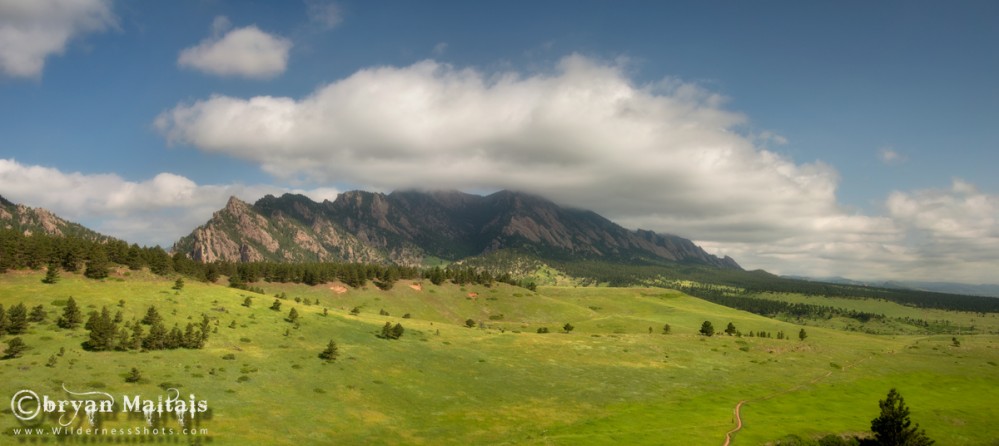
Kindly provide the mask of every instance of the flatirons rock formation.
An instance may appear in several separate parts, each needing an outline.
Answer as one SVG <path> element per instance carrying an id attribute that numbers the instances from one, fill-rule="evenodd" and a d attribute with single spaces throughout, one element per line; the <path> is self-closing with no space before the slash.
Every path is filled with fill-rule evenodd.
<path id="1" fill-rule="evenodd" d="M 252 205 L 233 198 L 206 223 L 174 245 L 174 252 L 182 252 L 199 261 L 315 261 L 390 262 L 402 265 L 419 265 L 431 257 L 453 261 L 506 249 L 517 249 L 543 258 L 560 259 L 599 259 L 618 262 L 631 262 L 645 260 L 691 262 L 729 269 L 741 269 L 733 259 L 712 256 L 689 240 L 677 236 L 628 230 L 591 211 L 564 208 L 537 196 L 507 191 L 481 196 L 452 191 L 421 192 L 417 191 L 399 191 L 388 194 L 353 191 L 340 194 L 335 201 L 315 202 L 302 195 L 266 196 Z"/>

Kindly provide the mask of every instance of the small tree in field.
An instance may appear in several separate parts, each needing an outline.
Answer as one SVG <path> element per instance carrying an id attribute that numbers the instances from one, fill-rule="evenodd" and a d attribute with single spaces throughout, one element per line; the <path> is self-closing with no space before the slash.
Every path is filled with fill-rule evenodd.
<path id="1" fill-rule="evenodd" d="M 137 368 L 133 367 L 128 375 L 125 377 L 125 381 L 129 383 L 134 383 L 138 382 L 142 379 L 141 372 Z"/>
<path id="2" fill-rule="evenodd" d="M 671 330 L 671 328 L 670 324 L 664 324 L 662 333 L 665 334 L 670 334 Z"/>
<path id="3" fill-rule="evenodd" d="M 333 361 L 337 358 L 338 354 L 338 347 L 336 343 L 331 339 L 325 350 L 320 353 L 319 357 L 327 361 Z"/>
<path id="4" fill-rule="evenodd" d="M 734 335 L 735 334 L 737 330 L 735 326 L 732 322 L 729 322 L 725 330 L 725 333 L 730 336 Z"/>
<path id="5" fill-rule="evenodd" d="M 20 337 L 16 337 L 7 341 L 7 348 L 5 352 L 4 359 L 9 359 L 18 357 L 22 355 L 27 348 L 26 344 L 23 341 Z"/>
<path id="6" fill-rule="evenodd" d="M 63 310 L 63 314 L 57 321 L 57 325 L 62 328 L 73 329 L 82 323 L 83 315 L 72 296 L 68 300 L 66 305 Z"/>
<path id="7" fill-rule="evenodd" d="M 178 277 L 175 282 L 174 287 L 173 285 L 172 289 L 179 291 L 183 289 L 185 284 L 183 279 L 182 277 Z"/>
<path id="8" fill-rule="evenodd" d="M 800 330 L 798 336 L 801 341 L 804 341 L 808 336 L 805 330 L 803 328 L 801 329 Z"/>
<path id="9" fill-rule="evenodd" d="M 275 299 L 270 309 L 276 311 L 280 311 L 281 303 L 279 299 Z"/>
<path id="10" fill-rule="evenodd" d="M 574 325 L 573 327 L 570 323 L 566 323 L 563 327 L 564 333 L 568 334 L 569 333 L 574 329 Z"/>
<path id="11" fill-rule="evenodd" d="M 475 326 L 476 325 L 474 320 L 470 318 L 465 321 L 465 326 L 468 328 L 474 328 Z"/>
<path id="12" fill-rule="evenodd" d="M 58 264 L 55 262 L 51 262 L 48 266 L 45 278 L 41 282 L 48 284 L 53 284 L 57 283 L 59 279 Z"/>
<path id="13" fill-rule="evenodd" d="M 709 321 L 704 321 L 699 331 L 699 333 L 705 336 L 711 337 L 714 333 L 714 329 L 712 323 Z"/>
<path id="14" fill-rule="evenodd" d="M 288 316 L 286 320 L 289 322 L 294 323 L 299 319 L 299 315 L 296 309 L 295 308 L 291 308 L 291 309 Z"/>
<path id="15" fill-rule="evenodd" d="M 935 442 L 927 437 L 924 430 L 919 429 L 919 425 L 912 426 L 908 407 L 904 404 L 904 400 L 895 388 L 891 388 L 885 400 L 879 400 L 879 406 L 881 410 L 880 415 L 871 422 L 871 429 L 874 434 L 877 445 L 894 446 L 929 446 Z"/>

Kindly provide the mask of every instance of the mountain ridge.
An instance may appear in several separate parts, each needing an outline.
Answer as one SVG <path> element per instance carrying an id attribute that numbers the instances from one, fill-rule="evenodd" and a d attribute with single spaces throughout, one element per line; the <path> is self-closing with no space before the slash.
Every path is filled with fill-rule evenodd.
<path id="1" fill-rule="evenodd" d="M 112 239 L 112 237 L 96 232 L 77 223 L 66 220 L 44 208 L 38 207 L 30 207 L 26 205 L 12 202 L 0 195 L 0 229 L 13 230 L 29 236 L 34 233 L 42 233 L 55 236 L 73 236 L 96 241 L 104 241 Z"/>
<path id="2" fill-rule="evenodd" d="M 594 258 L 626 263 L 645 259 L 700 263 L 724 269 L 742 269 L 732 258 L 711 255 L 689 240 L 678 236 L 643 230 L 628 230 L 592 211 L 562 207 L 540 196 L 505 190 L 483 196 L 454 191 L 400 190 L 388 194 L 355 190 L 342 193 L 333 201 L 316 202 L 302 195 L 265 196 L 251 205 L 234 197 L 207 222 L 176 242 L 173 249 L 199 261 L 340 261 L 387 262 L 407 266 L 418 266 L 434 259 L 455 261 L 513 247 L 531 252 L 542 258 Z"/>

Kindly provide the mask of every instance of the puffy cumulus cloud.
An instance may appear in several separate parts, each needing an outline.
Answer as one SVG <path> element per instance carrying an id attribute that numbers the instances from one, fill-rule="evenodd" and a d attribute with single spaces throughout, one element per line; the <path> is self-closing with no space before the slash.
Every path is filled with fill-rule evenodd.
<path id="1" fill-rule="evenodd" d="M 292 43 L 289 39 L 265 33 L 255 26 L 250 26 L 229 30 L 231 24 L 227 18 L 220 16 L 215 19 L 212 26 L 213 36 L 202 41 L 198 45 L 181 50 L 177 62 L 179 66 L 221 76 L 238 76 L 257 79 L 266 79 L 274 77 L 284 72 L 286 68 Z"/>
<path id="2" fill-rule="evenodd" d="M 116 25 L 116 19 L 112 11 L 110 0 L 0 0 L 0 70 L 12 77 L 36 77 L 41 75 L 47 57 L 54 54 L 61 54 L 70 40 L 86 33 L 102 31 Z"/>
<path id="3" fill-rule="evenodd" d="M 65 218 L 85 223 L 95 230 L 130 241 L 147 244 L 159 244 L 168 247 L 175 241 L 209 219 L 213 212 L 224 206 L 229 197 L 234 195 L 251 203 L 264 195 L 285 193 L 286 189 L 268 185 L 199 185 L 185 177 L 170 173 L 162 173 L 143 181 L 128 181 L 115 174 L 85 174 L 77 172 L 66 173 L 51 167 L 21 164 L 12 159 L 0 159 L 0 195 L 12 201 L 34 207 L 43 207 Z M 334 199 L 339 191 L 329 188 L 320 188 L 313 190 L 294 190 L 290 192 L 305 194 L 315 200 Z"/>
<path id="4" fill-rule="evenodd" d="M 912 268 L 916 275 L 939 277 L 942 271 L 955 271 L 959 276 L 954 280 L 993 282 L 999 257 L 999 196 L 981 192 L 975 186 L 956 178 L 949 189 L 929 189 L 910 192 L 893 192 L 886 201 L 886 206 L 891 217 L 905 228 L 906 243 L 917 255 Z"/>
<path id="5" fill-rule="evenodd" d="M 776 133 L 742 134 L 747 118 L 725 108 L 725 97 L 675 78 L 640 85 L 628 78 L 627 67 L 572 54 L 549 72 L 529 74 L 510 72 L 488 73 L 427 60 L 405 67 L 373 67 L 320 87 L 304 98 L 262 96 L 242 98 L 219 95 L 176 106 L 157 117 L 155 124 L 170 142 L 253 161 L 278 178 L 355 184 L 360 188 L 382 190 L 417 187 L 474 190 L 516 189 L 540 194 L 566 205 L 594 210 L 626 226 L 673 233 L 692 238 L 715 253 L 731 255 L 745 266 L 787 274 L 846 275 L 861 278 L 908 277 L 905 270 L 924 254 L 906 235 L 907 226 L 889 215 L 871 216 L 847 212 L 837 201 L 838 173 L 824 162 L 798 163 L 763 146 L 787 142 Z"/>
<path id="6" fill-rule="evenodd" d="M 723 109 L 724 98 L 691 84 L 671 79 L 638 86 L 625 75 L 625 68 L 575 55 L 564 58 L 553 72 L 526 76 L 516 73 L 489 74 L 430 61 L 407 66 L 366 69 L 322 87 L 304 98 L 260 96 L 247 99 L 219 96 L 177 106 L 157 117 L 156 125 L 170 141 L 258 162 L 269 172 L 280 177 L 302 176 L 319 181 L 338 180 L 381 190 L 419 186 L 467 189 L 509 188 L 537 192 L 568 205 L 592 208 L 633 226 L 654 227 L 708 240 L 773 240 L 806 230 L 816 216 L 838 215 L 835 201 L 836 171 L 821 163 L 797 164 L 775 152 L 755 148 L 750 139 L 733 130 L 747 120 L 741 115 Z"/>

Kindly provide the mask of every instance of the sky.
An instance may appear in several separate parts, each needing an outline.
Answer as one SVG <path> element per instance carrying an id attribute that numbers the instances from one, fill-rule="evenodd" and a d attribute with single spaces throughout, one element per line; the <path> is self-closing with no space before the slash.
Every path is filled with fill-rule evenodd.
<path id="1" fill-rule="evenodd" d="M 631 229 L 648 229 L 690 238 L 713 254 L 733 256 L 744 268 L 815 277 L 999 283 L 999 50 L 999 2 L 599 1 L 476 2 L 452 1 L 221 1 L 0 0 L 0 195 L 18 203 L 45 208 L 104 233 L 141 244 L 166 246 L 204 222 L 233 195 L 252 203 L 266 194 L 301 193 L 319 201 L 349 190 L 452 189 L 484 194 L 507 188 L 541 195 L 562 205 L 593 210 Z"/>

